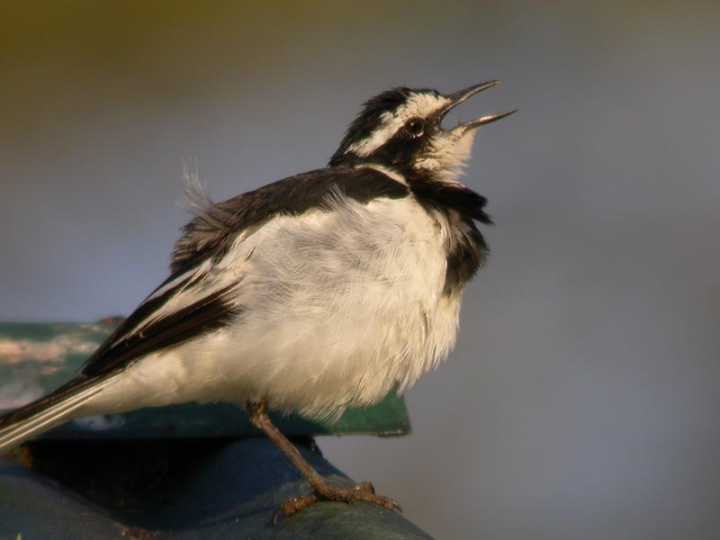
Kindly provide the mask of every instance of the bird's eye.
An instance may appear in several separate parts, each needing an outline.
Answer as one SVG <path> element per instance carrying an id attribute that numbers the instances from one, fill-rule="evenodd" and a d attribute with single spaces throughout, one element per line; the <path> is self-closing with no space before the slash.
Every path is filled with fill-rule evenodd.
<path id="1" fill-rule="evenodd" d="M 424 121 L 420 118 L 412 118 L 406 123 L 405 128 L 408 134 L 413 138 L 417 138 L 423 135 L 424 131 Z"/>

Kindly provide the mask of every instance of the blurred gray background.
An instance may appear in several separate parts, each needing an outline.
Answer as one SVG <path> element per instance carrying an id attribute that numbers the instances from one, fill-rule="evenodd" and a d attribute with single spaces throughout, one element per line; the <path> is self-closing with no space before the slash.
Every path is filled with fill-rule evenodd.
<path id="1" fill-rule="evenodd" d="M 325 163 L 363 99 L 398 83 L 450 90 L 495 77 L 506 83 L 463 108 L 464 116 L 519 107 L 520 114 L 481 130 L 466 183 L 487 196 L 497 225 L 486 232 L 494 252 L 488 266 L 467 290 L 458 347 L 447 363 L 408 394 L 415 432 L 405 439 L 346 438 L 319 441 L 329 458 L 358 479 L 369 479 L 403 504 L 407 516 L 439 538 L 518 539 L 714 539 L 720 537 L 720 392 L 720 251 L 720 135 L 719 2 L 415 2 L 346 4 L 277 2 L 273 6 L 228 2 L 58 2 L 4 4 L 0 25 L 0 320 L 88 320 L 129 311 L 165 276 L 169 250 L 187 214 L 180 208 L 183 162 L 195 165 L 217 200 Z"/>

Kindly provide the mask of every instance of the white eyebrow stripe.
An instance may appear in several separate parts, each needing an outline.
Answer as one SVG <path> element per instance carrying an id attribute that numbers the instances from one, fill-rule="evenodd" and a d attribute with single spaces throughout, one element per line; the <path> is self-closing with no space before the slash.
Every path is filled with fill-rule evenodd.
<path id="1" fill-rule="evenodd" d="M 410 96 L 407 102 L 398 108 L 394 113 L 387 112 L 380 116 L 381 123 L 380 127 L 373 131 L 370 136 L 362 141 L 356 142 L 349 146 L 345 153 L 352 153 L 361 157 L 366 157 L 389 141 L 395 134 L 411 117 L 426 117 L 450 102 L 449 98 L 423 93 Z"/>
<path id="2" fill-rule="evenodd" d="M 399 117 L 390 113 L 383 113 L 380 118 L 382 123 L 380 127 L 371 133 L 370 137 L 358 142 L 354 143 L 348 147 L 346 153 L 353 153 L 364 158 L 391 139 L 391 138 L 404 123 Z"/>

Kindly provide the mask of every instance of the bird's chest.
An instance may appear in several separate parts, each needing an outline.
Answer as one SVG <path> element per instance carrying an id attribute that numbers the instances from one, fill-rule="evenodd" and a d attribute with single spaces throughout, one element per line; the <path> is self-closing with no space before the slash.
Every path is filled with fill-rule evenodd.
<path id="1" fill-rule="evenodd" d="M 265 392 L 279 408 L 298 410 L 310 416 L 347 405 L 367 405 L 383 398 L 393 388 L 403 391 L 445 358 L 454 345 L 457 332 L 461 289 L 446 290 L 448 259 L 448 224 L 431 214 L 410 197 L 400 200 L 377 200 L 365 205 L 342 199 L 334 201 L 330 212 L 321 212 L 298 219 L 280 217 L 250 238 L 248 269 L 238 305 L 253 306 L 252 316 L 240 317 L 233 331 L 242 350 L 234 349 L 225 363 L 238 373 L 229 379 L 264 381 Z M 218 367 L 218 374 L 229 370 Z"/>
<path id="2" fill-rule="evenodd" d="M 425 219 L 418 219 L 419 226 L 417 234 L 424 241 L 414 242 L 411 235 L 409 243 L 416 253 L 416 266 L 409 273 L 416 289 L 412 295 L 417 299 L 421 315 L 414 318 L 412 311 L 413 302 L 406 303 L 403 308 L 404 312 L 397 320 L 411 322 L 403 336 L 404 345 L 409 353 L 404 360 L 404 375 L 398 378 L 401 389 L 412 384 L 424 373 L 434 368 L 445 359 L 455 344 L 459 323 L 460 306 L 464 287 L 484 262 L 486 255 L 486 243 L 472 220 L 453 210 L 423 206 Z"/>
<path id="3" fill-rule="evenodd" d="M 463 286 L 475 271 L 468 255 L 458 254 L 468 248 L 465 244 L 467 240 L 445 212 L 428 211 L 419 207 L 420 211 L 412 214 L 405 223 L 402 241 L 395 245 L 394 254 L 386 259 L 384 265 L 388 279 L 379 281 L 382 293 L 373 296 L 379 316 L 375 318 L 377 336 L 382 336 L 378 343 L 384 343 L 385 349 L 379 356 L 393 372 L 391 376 L 401 391 L 415 383 L 418 378 L 445 359 L 454 346 L 458 329 L 460 308 Z M 458 270 L 458 258 L 463 258 L 466 269 Z"/>

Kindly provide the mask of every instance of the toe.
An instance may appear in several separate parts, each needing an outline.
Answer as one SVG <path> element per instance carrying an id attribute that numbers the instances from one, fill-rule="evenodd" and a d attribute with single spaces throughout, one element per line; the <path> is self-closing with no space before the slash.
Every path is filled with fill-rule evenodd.
<path id="1" fill-rule="evenodd" d="M 309 495 L 305 496 L 300 496 L 291 498 L 284 502 L 277 511 L 273 514 L 272 521 L 273 525 L 275 525 L 282 519 L 293 515 L 318 502 L 318 497 L 315 495 Z"/>
<path id="2" fill-rule="evenodd" d="M 393 510 L 398 512 L 402 512 L 402 508 L 398 503 L 391 499 L 387 497 L 374 495 L 372 500 L 370 501 L 389 510 Z"/>
<path id="3" fill-rule="evenodd" d="M 363 493 L 375 494 L 375 489 L 372 483 L 370 482 L 362 482 L 354 487 L 354 490 L 358 492 Z"/>

